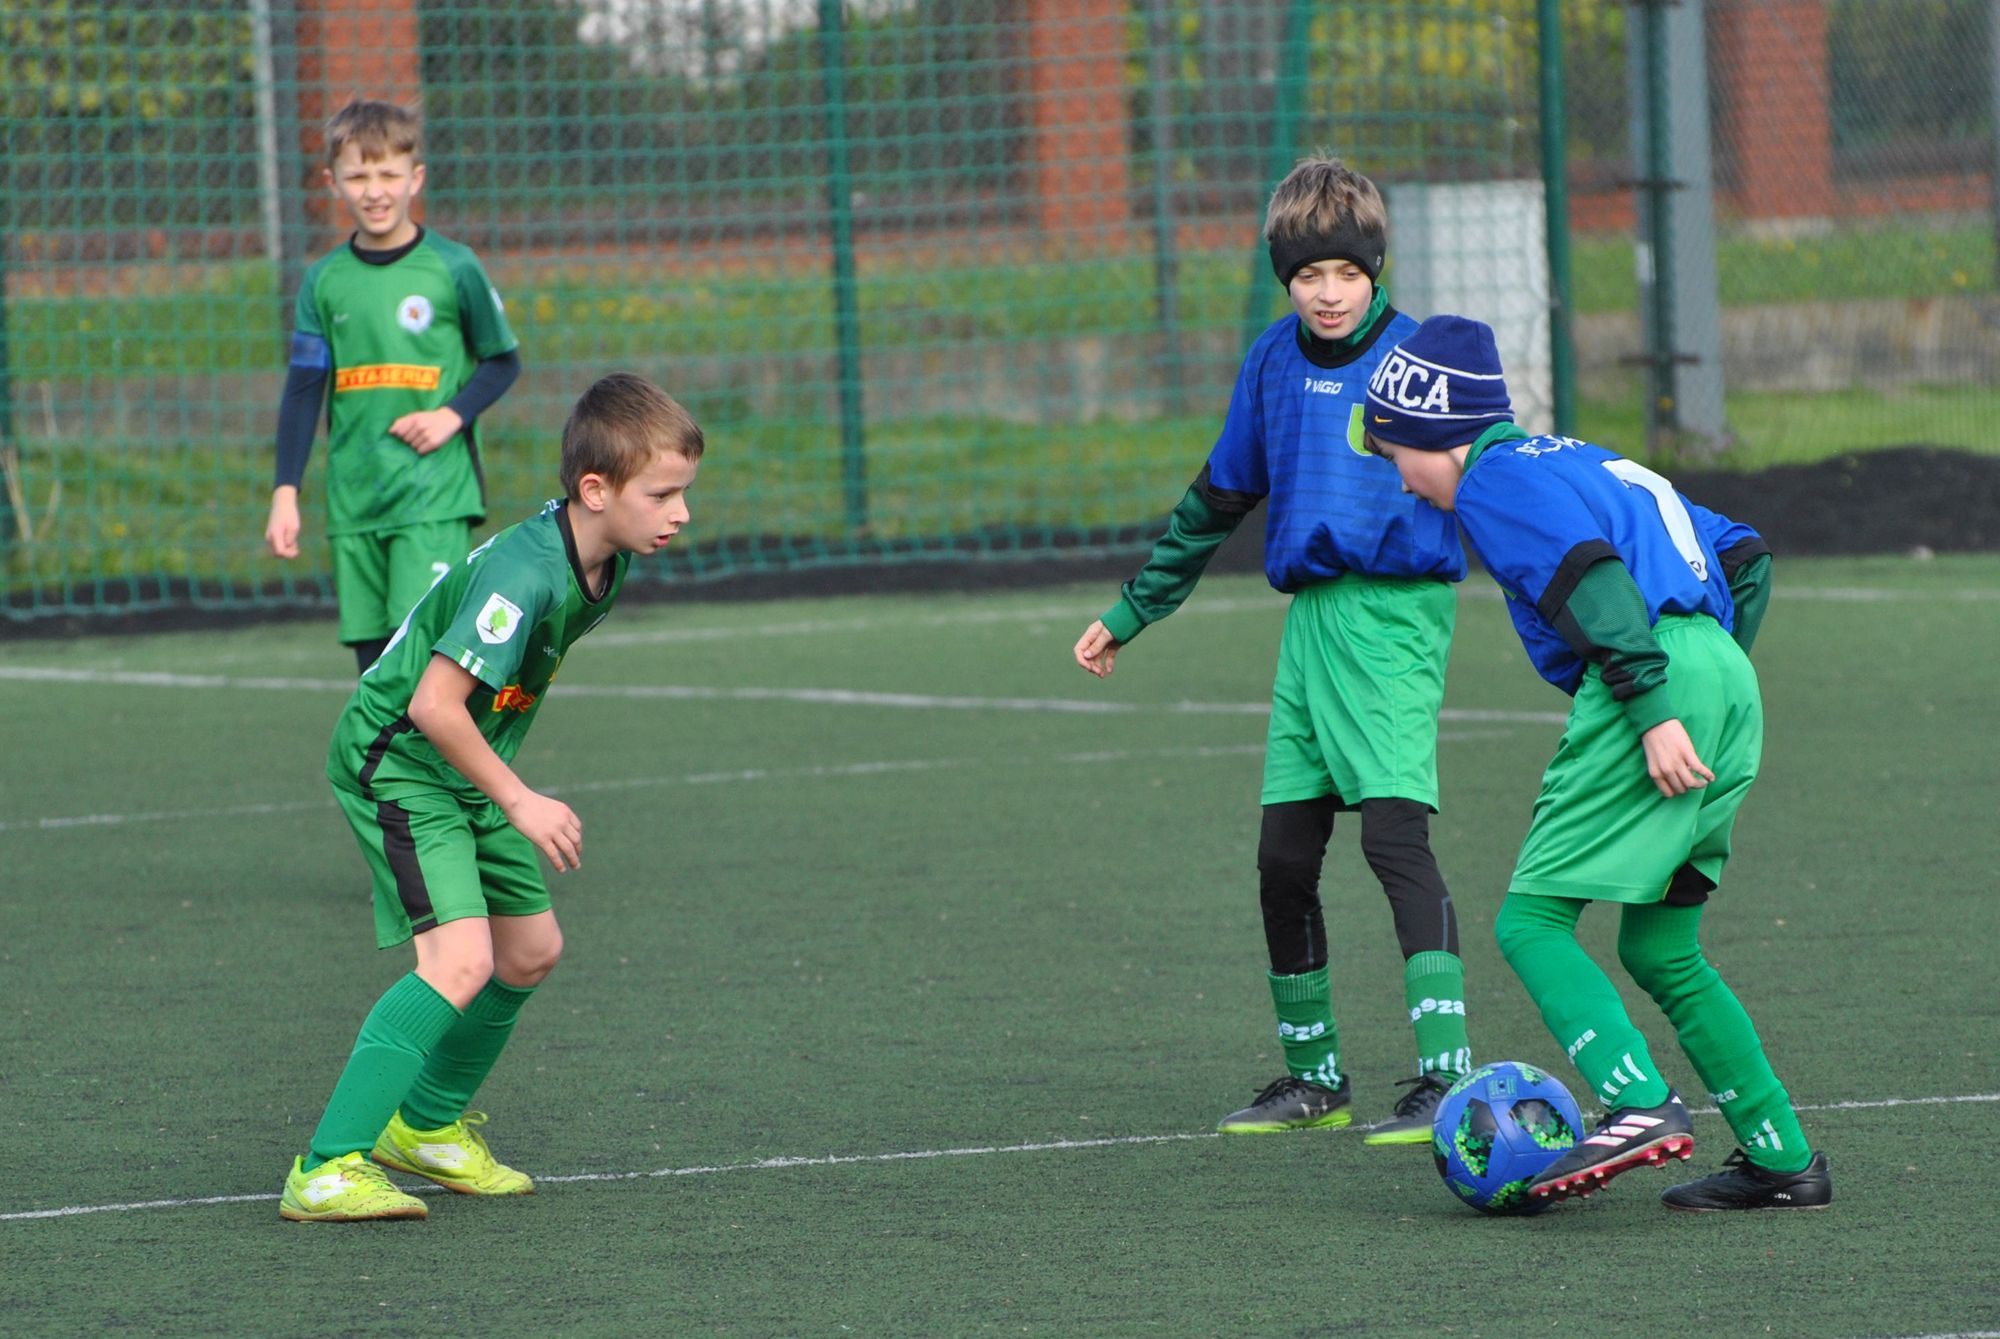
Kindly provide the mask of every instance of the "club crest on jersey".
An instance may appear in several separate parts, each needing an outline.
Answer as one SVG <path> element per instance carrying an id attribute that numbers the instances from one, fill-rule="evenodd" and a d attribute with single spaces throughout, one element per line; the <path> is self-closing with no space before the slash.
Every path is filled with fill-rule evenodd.
<path id="1" fill-rule="evenodd" d="M 475 631 L 482 641 L 488 644 L 503 644 L 512 637 L 523 617 L 522 609 L 498 593 L 493 593 L 482 608 L 475 621 Z"/>
<path id="2" fill-rule="evenodd" d="M 405 298 L 398 304 L 397 319 L 402 328 L 414 334 L 424 332 L 433 321 L 433 307 L 428 298 L 420 294 L 414 294 Z"/>
<path id="3" fill-rule="evenodd" d="M 1444 371 L 1414 361 L 1392 351 L 1379 365 L 1370 382 L 1370 391 L 1378 398 L 1409 410 L 1450 412 L 1450 376 Z"/>

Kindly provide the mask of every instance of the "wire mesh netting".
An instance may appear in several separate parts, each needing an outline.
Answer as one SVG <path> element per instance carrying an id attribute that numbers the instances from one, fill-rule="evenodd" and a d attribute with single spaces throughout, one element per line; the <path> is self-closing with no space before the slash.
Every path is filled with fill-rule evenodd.
<path id="1" fill-rule="evenodd" d="M 1139 549 L 1202 461 L 1248 338 L 1287 309 L 1258 240 L 1268 190 L 1302 151 L 1335 151 L 1385 186 L 1393 219 L 1388 288 L 1405 311 L 1463 310 L 1497 325 L 1523 420 L 1550 427 L 1549 303 L 1535 0 L 521 0 L 211 0 L 168 7 L 73 0 L 0 0 L 6 122 L 0 174 L 0 548 L 9 618 L 166 605 L 297 606 L 331 601 L 319 497 L 324 441 L 306 478 L 306 550 L 287 564 L 261 543 L 293 297 L 306 264 L 343 242 L 349 224 L 323 183 L 320 125 L 356 93 L 420 105 L 425 119 L 424 224 L 478 252 L 521 341 L 522 378 L 480 423 L 490 523 L 507 524 L 553 493 L 556 434 L 574 396 L 605 371 L 644 372 L 689 405 L 711 438 L 687 545 L 640 567 L 642 579 L 696 580 L 748 570 Z M 1817 436 L 1829 403 L 1857 439 L 1975 444 L 1992 410 L 1992 57 L 1987 0 L 1711 0 L 1708 13 L 1724 351 L 1739 437 Z M 1620 0 L 1563 0 L 1570 196 L 1580 429 L 1612 441 L 1640 429 L 1626 55 Z"/>

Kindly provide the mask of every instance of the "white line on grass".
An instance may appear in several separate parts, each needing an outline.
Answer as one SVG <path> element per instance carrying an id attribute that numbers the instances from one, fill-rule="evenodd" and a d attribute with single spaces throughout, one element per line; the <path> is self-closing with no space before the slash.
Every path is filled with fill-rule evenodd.
<path id="1" fill-rule="evenodd" d="M 887 760 L 780 768 L 749 768 L 673 775 L 608 779 L 544 788 L 546 794 L 565 795 L 666 786 L 859 777 L 998 765 L 1088 764 L 1133 761 L 1210 758 L 1262 754 L 1264 745 L 1252 744 L 1068 753 L 1045 756 Z M 0 831 L 50 831 L 147 823 L 259 816 L 333 808 L 331 799 L 263 804 L 259 803 L 180 810 L 90 814 L 0 821 Z M 1460 737 L 1446 732 L 1440 738 L 1447 741 Z"/>
<path id="2" fill-rule="evenodd" d="M 776 1157 L 747 1162 L 620 1172 L 584 1173 L 536 1177 L 543 1184 L 612 1182 L 812 1167 L 827 1167 L 1025 1153 L 1055 1152 L 1206 1141 L 1224 1137 L 1215 1131 L 1125 1136 L 864 1154 Z M 88 1205 L 0 1213 L 0 1222 L 36 1220 L 159 1209 L 274 1201 L 279 1194 L 262 1193 Z M 2000 1102 L 2000 1092 L 1992 1093 L 1851 1101 L 1799 1106 L 1795 1110 L 1808 1113 L 1918 1106 Z M 1714 1107 L 1690 1108 L 1693 1115 L 1719 1116 Z M 437 1193 L 441 1188 L 427 1184 L 416 1187 L 416 1193 Z"/>
<path id="3" fill-rule="evenodd" d="M 666 700 L 781 701 L 825 705 L 934 710 L 1049 712 L 1067 714 L 1122 715 L 1153 714 L 1268 716 L 1269 702 L 1198 702 L 1140 703 L 1081 699 L 937 695 L 828 688 L 724 687 L 662 684 L 604 685 L 566 683 L 561 690 L 563 698 L 604 698 L 624 700 Z M 327 691 L 352 692 L 352 681 L 306 678 L 256 677 L 0 666 L 0 680 L 75 684 L 210 690 L 225 689 Z M 1567 719 L 1561 712 L 1446 708 L 1439 713 L 1441 721 L 1559 725 Z"/>

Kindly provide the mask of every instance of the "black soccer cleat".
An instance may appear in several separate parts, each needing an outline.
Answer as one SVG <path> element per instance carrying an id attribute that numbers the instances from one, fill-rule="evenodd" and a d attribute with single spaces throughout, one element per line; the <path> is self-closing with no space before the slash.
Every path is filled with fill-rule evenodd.
<path id="1" fill-rule="evenodd" d="M 1669 1157 L 1690 1158 L 1694 1141 L 1689 1113 L 1677 1094 L 1670 1090 L 1668 1100 L 1652 1108 L 1620 1107 L 1609 1113 L 1590 1133 L 1528 1186 L 1533 1199 L 1551 1201 L 1572 1196 L 1587 1196 L 1621 1173 L 1643 1165 L 1663 1167 Z"/>
<path id="2" fill-rule="evenodd" d="M 1341 1076 L 1337 1087 L 1332 1088 L 1287 1074 L 1264 1088 L 1250 1105 L 1227 1116 L 1217 1126 L 1218 1132 L 1235 1134 L 1270 1133 L 1312 1128 L 1330 1128 L 1346 1126 L 1350 1120 L 1350 1085 L 1345 1076 Z"/>
<path id="3" fill-rule="evenodd" d="M 1366 1145 L 1428 1145 L 1432 1142 L 1434 1117 L 1440 1103 L 1457 1076 L 1428 1072 L 1414 1078 L 1397 1081 L 1410 1089 L 1396 1100 L 1391 1118 L 1370 1127 L 1363 1140 Z"/>
<path id="4" fill-rule="evenodd" d="M 1774 1209 L 1816 1209 L 1828 1207 L 1833 1199 L 1827 1154 L 1817 1151 L 1805 1169 L 1795 1173 L 1780 1173 L 1753 1164 L 1743 1150 L 1737 1149 L 1726 1157 L 1723 1171 L 1662 1192 L 1661 1201 L 1672 1209 L 1697 1212 Z"/>

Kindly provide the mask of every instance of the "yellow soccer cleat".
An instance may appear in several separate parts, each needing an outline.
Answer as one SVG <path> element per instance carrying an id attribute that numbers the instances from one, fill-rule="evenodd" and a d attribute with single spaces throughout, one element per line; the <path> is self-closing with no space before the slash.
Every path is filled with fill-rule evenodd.
<path id="1" fill-rule="evenodd" d="M 488 1122 L 485 1113 L 467 1111 L 458 1121 L 436 1130 L 419 1131 L 407 1126 L 398 1110 L 380 1136 L 370 1156 L 375 1163 L 429 1179 L 446 1188 L 464 1194 L 500 1196 L 533 1194 L 533 1180 L 526 1174 L 497 1162 L 477 1128 Z"/>
<path id="2" fill-rule="evenodd" d="M 280 1215 L 292 1221 L 362 1221 L 382 1219 L 426 1219 L 427 1209 L 423 1202 L 394 1186 L 383 1170 L 355 1151 L 338 1158 L 329 1160 L 309 1170 L 304 1167 L 302 1158 L 296 1157 L 281 1198 Z"/>

